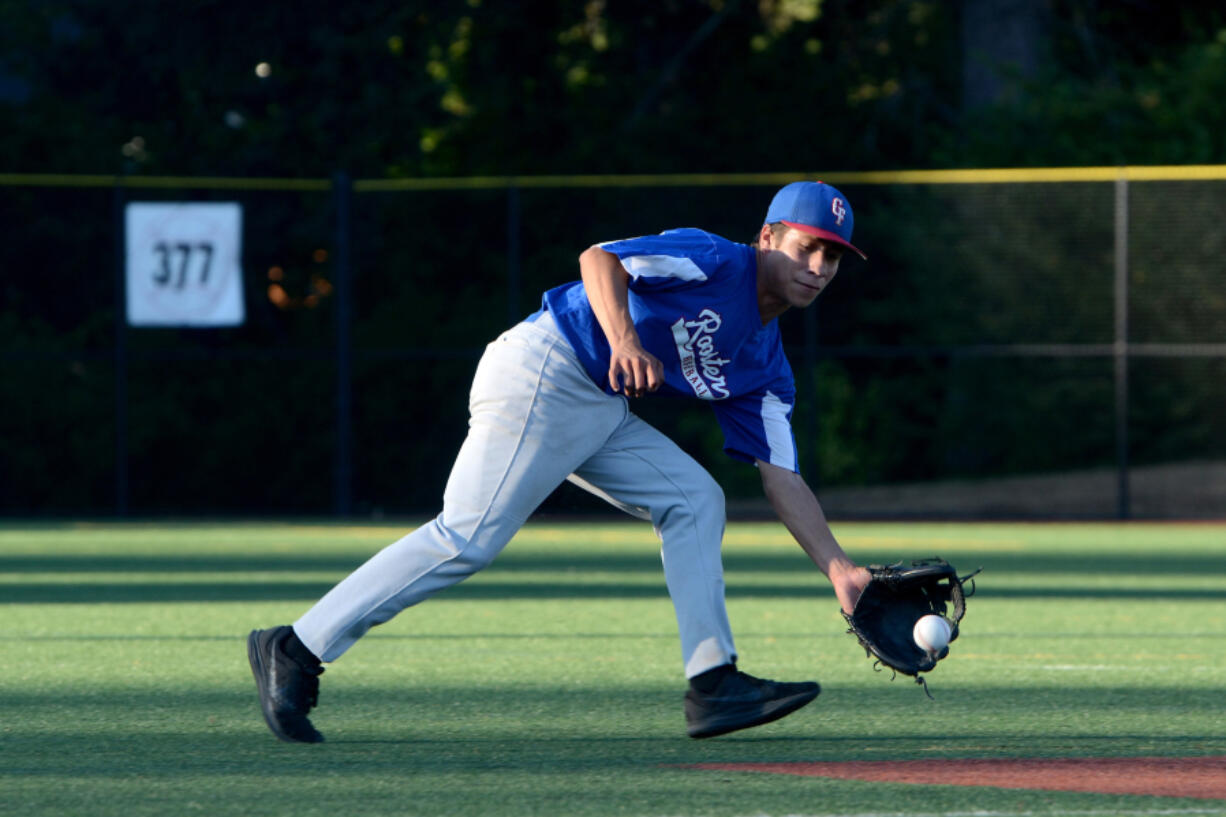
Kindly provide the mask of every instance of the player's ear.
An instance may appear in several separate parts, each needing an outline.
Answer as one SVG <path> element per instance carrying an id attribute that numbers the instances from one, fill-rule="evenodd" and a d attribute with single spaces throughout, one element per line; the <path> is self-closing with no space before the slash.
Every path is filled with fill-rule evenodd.
<path id="1" fill-rule="evenodd" d="M 762 249 L 769 249 L 773 248 L 774 234 L 769 224 L 763 224 L 758 235 L 758 246 Z"/>

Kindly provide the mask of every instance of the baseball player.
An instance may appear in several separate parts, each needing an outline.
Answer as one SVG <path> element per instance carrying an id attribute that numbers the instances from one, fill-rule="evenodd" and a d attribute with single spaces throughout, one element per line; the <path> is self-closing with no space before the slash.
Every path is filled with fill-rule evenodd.
<path id="1" fill-rule="evenodd" d="M 654 392 L 708 401 L 722 430 L 728 455 L 757 466 L 770 505 L 817 567 L 827 576 L 844 611 L 851 612 L 870 575 L 851 561 L 832 535 L 818 501 L 797 472 L 797 450 L 790 425 L 796 392 L 776 318 L 791 307 L 808 307 L 834 277 L 846 250 L 864 256 L 852 245 L 853 211 L 841 192 L 821 182 L 796 182 L 775 194 L 753 246 L 736 243 L 695 228 L 593 245 L 579 256 L 580 280 L 545 292 L 540 310 L 489 344 L 478 366 L 470 393 L 470 428 L 446 485 L 440 515 L 382 550 L 328 592 L 294 624 L 251 632 L 247 649 L 266 723 L 278 738 L 314 743 L 324 739 L 307 718 L 316 701 L 322 664 L 338 659 L 370 628 L 486 567 L 555 488 L 565 479 L 653 524 L 662 542 L 663 570 L 678 623 L 684 672 L 689 682 L 683 707 L 689 736 L 700 739 L 773 721 L 811 702 L 821 690 L 816 682 L 787 683 L 759 679 L 740 670 L 725 605 L 720 547 L 726 519 L 723 492 L 706 470 L 668 438 L 632 413 L 629 400 Z"/>

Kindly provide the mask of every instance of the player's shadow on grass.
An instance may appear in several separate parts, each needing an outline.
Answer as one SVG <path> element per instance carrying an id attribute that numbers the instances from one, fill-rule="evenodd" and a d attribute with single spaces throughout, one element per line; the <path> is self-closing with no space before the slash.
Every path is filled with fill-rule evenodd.
<path id="1" fill-rule="evenodd" d="M 6 695 L 6 748 L 11 750 L 5 773 L 24 776 L 150 774 L 166 777 L 258 768 L 264 773 L 280 763 L 329 765 L 344 757 L 365 773 L 439 773 L 475 768 L 576 770 L 726 760 L 767 762 L 932 757 L 934 734 L 940 734 L 940 754 L 952 757 L 1145 754 L 1169 756 L 1221 753 L 1221 739 L 1210 720 L 1186 718 L 1155 735 L 1126 713 L 1169 710 L 1174 700 L 1182 713 L 1215 713 L 1220 703 L 1216 688 L 1157 686 L 974 687 L 947 690 L 936 702 L 928 702 L 916 688 L 882 682 L 826 692 L 814 703 L 780 722 L 707 741 L 692 741 L 684 735 L 679 686 L 660 683 L 630 687 L 537 685 L 490 689 L 477 684 L 416 686 L 407 667 L 405 685 L 362 687 L 338 678 L 324 690 L 313 720 L 329 739 L 322 747 L 281 744 L 266 731 L 249 679 L 234 671 L 232 688 L 207 690 L 172 687 L 153 695 L 144 683 L 140 687 L 13 692 Z M 835 720 L 850 705 L 870 719 Z M 1010 701 L 1007 715 L 992 712 L 1001 699 Z M 959 719 L 959 729 L 946 732 L 951 717 Z"/>

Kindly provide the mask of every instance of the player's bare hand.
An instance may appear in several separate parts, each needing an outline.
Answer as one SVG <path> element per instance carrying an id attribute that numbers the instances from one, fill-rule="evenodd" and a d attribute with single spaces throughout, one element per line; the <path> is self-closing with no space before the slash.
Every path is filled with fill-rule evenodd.
<path id="1" fill-rule="evenodd" d="M 849 614 L 853 612 L 860 595 L 871 579 L 869 572 L 865 567 L 853 567 L 849 570 L 836 571 L 832 569 L 830 578 L 837 597 L 844 612 Z"/>
<path id="2" fill-rule="evenodd" d="M 657 358 L 648 352 L 637 342 L 630 342 L 613 349 L 610 361 L 609 380 L 614 391 L 623 393 L 630 397 L 641 397 L 648 393 L 656 391 L 663 382 L 663 365 Z"/>

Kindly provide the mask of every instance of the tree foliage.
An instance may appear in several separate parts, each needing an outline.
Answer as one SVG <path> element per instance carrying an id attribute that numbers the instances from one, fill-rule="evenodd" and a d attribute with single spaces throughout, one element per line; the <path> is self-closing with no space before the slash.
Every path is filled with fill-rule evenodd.
<path id="1" fill-rule="evenodd" d="M 200 0 L 157 9 L 141 2 L 5 1 L 0 39 L 0 104 L 7 121 L 0 143 L 23 171 L 249 174 L 271 176 L 326 176 L 339 167 L 364 176 L 621 172 L 830 170 L 1000 165 L 1213 162 L 1222 158 L 1226 28 L 1220 10 L 1075 0 L 996 5 L 1038 9 L 1038 72 L 1028 76 L 965 56 L 992 50 L 991 43 L 966 42 L 958 4 L 901 0 L 855 3 L 850 0 L 735 0 L 464 2 L 239 3 L 232 0 Z M 966 70 L 999 74 L 1000 103 L 969 109 L 961 103 Z"/>

